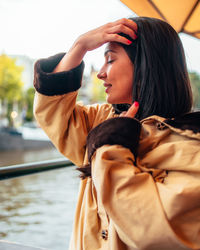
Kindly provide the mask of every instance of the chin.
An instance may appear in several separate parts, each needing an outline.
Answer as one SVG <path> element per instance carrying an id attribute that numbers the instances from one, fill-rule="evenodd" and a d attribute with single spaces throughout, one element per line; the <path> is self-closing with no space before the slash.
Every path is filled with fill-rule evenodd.
<path id="1" fill-rule="evenodd" d="M 120 98 L 114 98 L 110 96 L 107 96 L 106 101 L 107 99 L 107 103 L 112 104 L 131 104 L 133 103 L 127 100 L 126 102 L 124 99 Z"/>
<path id="2" fill-rule="evenodd" d="M 110 94 L 108 94 L 106 99 L 109 104 L 116 104 L 120 103 L 120 102 L 119 98 L 117 98 L 114 96 Z"/>
<path id="3" fill-rule="evenodd" d="M 119 102 L 117 100 L 110 97 L 107 97 L 106 101 L 107 99 L 107 103 L 112 104 L 118 104 Z"/>

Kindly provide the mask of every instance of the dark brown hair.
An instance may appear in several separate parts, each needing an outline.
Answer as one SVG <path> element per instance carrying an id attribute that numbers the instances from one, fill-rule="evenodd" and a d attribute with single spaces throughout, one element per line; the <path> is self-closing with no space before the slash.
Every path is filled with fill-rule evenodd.
<path id="1" fill-rule="evenodd" d="M 140 106 L 139 110 L 136 116 L 139 120 L 152 115 L 157 115 L 168 118 L 179 116 L 190 111 L 192 107 L 192 97 L 190 83 L 186 65 L 185 55 L 181 41 L 176 31 L 167 23 L 158 19 L 145 17 L 139 17 L 130 19 L 137 23 L 138 29 L 137 36 L 138 34 L 138 39 L 132 43 L 131 47 L 121 44 L 134 64 L 133 100 L 139 102 Z M 114 105 L 117 114 L 125 110 L 130 106 L 125 104 Z"/>

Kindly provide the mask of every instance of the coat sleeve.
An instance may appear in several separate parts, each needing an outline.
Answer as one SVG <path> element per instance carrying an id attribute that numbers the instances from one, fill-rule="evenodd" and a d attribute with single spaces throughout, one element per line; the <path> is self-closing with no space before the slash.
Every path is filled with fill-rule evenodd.
<path id="1" fill-rule="evenodd" d="M 169 223 L 160 200 L 156 185 L 151 175 L 140 170 L 135 164 L 135 157 L 137 154 L 137 148 L 140 130 L 140 125 L 138 121 L 130 118 L 114 118 L 104 122 L 90 132 L 87 143 L 93 145 L 89 149 L 89 155 L 92 167 L 92 177 L 94 185 L 97 191 L 97 196 L 101 201 L 110 220 L 113 224 L 120 238 L 126 245 L 140 249 L 189 249 L 177 236 L 172 229 Z M 108 127 L 110 128 L 107 134 Z"/>
<path id="2" fill-rule="evenodd" d="M 85 157 L 86 140 L 88 133 L 92 127 L 98 113 L 104 113 L 105 118 L 111 111 L 111 106 L 106 104 L 104 105 L 96 105 L 86 106 L 76 103 L 77 91 L 80 88 L 84 66 L 83 62 L 77 67 L 65 72 L 51 73 L 55 67 L 57 65 L 64 55 L 64 53 L 45 59 L 41 59 L 36 62 L 34 70 L 34 84 L 36 91 L 34 103 L 34 114 L 37 121 L 40 126 L 46 133 L 58 150 L 76 165 L 79 166 L 83 165 L 84 155 Z"/>

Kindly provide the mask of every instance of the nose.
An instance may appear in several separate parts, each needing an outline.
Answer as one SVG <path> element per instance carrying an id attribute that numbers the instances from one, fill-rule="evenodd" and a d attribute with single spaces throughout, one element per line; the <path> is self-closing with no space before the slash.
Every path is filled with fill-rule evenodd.
<path id="1" fill-rule="evenodd" d="M 102 80 L 106 78 L 107 76 L 106 72 L 101 70 L 100 70 L 98 74 L 97 75 L 98 78 Z"/>

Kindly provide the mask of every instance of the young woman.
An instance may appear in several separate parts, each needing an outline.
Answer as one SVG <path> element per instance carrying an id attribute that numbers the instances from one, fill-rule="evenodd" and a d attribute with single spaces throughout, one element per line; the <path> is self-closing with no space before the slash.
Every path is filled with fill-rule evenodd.
<path id="1" fill-rule="evenodd" d="M 35 65 L 35 78 L 34 83 L 37 91 L 35 102 L 35 115 L 37 120 L 57 148 L 78 167 L 82 174 L 79 197 L 76 212 L 73 233 L 70 245 L 70 250 L 114 250 L 147 249 L 153 250 L 186 249 L 200 249 L 200 112 L 190 113 L 192 106 L 191 90 L 182 45 L 177 34 L 170 25 L 157 19 L 142 17 L 144 18 L 121 19 L 115 22 L 109 23 L 80 36 L 67 54 L 59 54 L 49 58 L 37 61 Z M 105 62 L 98 74 L 103 81 L 107 95 L 107 104 L 99 105 L 84 106 L 76 103 L 77 92 L 81 85 L 84 64 L 82 60 L 86 52 L 97 48 L 107 42 L 105 53 Z"/>

